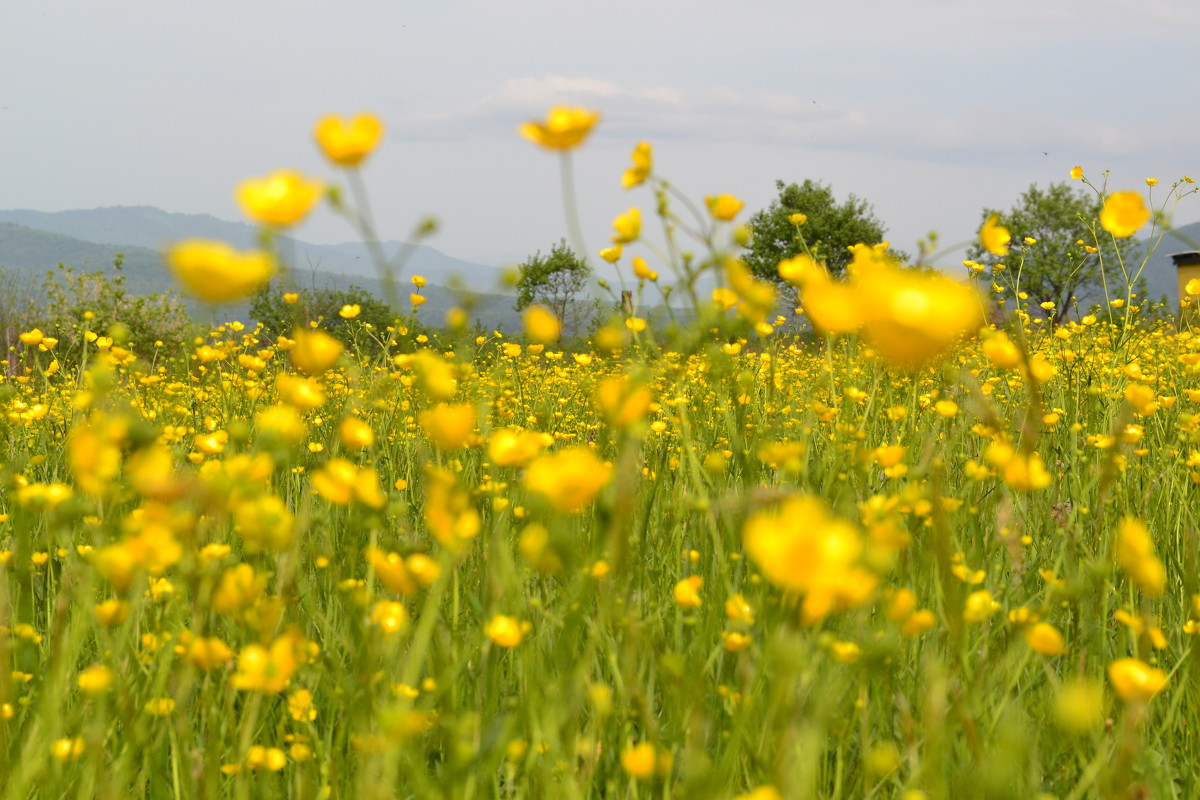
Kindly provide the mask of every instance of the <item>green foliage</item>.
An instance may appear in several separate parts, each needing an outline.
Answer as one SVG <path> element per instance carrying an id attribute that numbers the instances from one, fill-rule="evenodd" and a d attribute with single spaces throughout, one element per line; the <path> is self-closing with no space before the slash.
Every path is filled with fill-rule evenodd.
<path id="1" fill-rule="evenodd" d="M 514 308 L 518 311 L 536 303 L 546 306 L 563 322 L 564 330 L 578 330 L 585 321 L 581 318 L 589 313 L 587 306 L 577 297 L 585 288 L 592 272 L 587 263 L 572 251 L 563 239 L 551 248 L 550 255 L 543 256 L 539 251 L 519 265 L 519 274 L 516 284 L 518 294 Z"/>
<path id="2" fill-rule="evenodd" d="M 392 309 L 359 286 L 352 285 L 345 290 L 328 288 L 297 290 L 295 304 L 285 301 L 285 292 L 278 284 L 270 283 L 254 296 L 250 309 L 251 317 L 262 324 L 266 333 L 273 337 L 289 334 L 294 328 L 306 326 L 312 322 L 319 322 L 325 331 L 347 338 L 346 331 L 350 328 L 358 329 L 369 326 L 377 331 L 385 331 L 398 316 Z M 343 319 L 338 312 L 346 305 L 359 305 L 360 314 L 351 319 Z"/>
<path id="3" fill-rule="evenodd" d="M 881 221 L 875 217 L 870 203 L 852 194 L 842 203 L 838 203 L 830 186 L 806 178 L 803 184 L 776 182 L 779 197 L 748 219 L 753 238 L 742 258 L 757 277 L 782 283 L 777 271 L 779 261 L 799 255 L 806 247 L 814 258 L 825 263 L 832 274 L 840 276 L 851 259 L 847 248 L 857 243 L 876 244 L 884 240 L 886 229 Z M 799 227 L 788 219 L 796 213 L 806 214 L 807 220 Z"/>
<path id="4" fill-rule="evenodd" d="M 48 274 L 44 283 L 45 305 L 33 314 L 33 323 L 47 334 L 59 339 L 61 344 L 56 352 L 60 360 L 70 363 L 83 352 L 83 337 L 88 331 L 114 337 L 116 343 L 133 350 L 137 355 L 148 356 L 155 353 L 178 355 L 188 347 L 195 333 L 194 324 L 181 297 L 172 290 L 141 295 L 131 293 L 126 286 L 122 255 L 118 253 L 113 262 L 113 272 L 78 272 L 60 264 L 58 270 Z"/>
<path id="5" fill-rule="evenodd" d="M 1123 241 L 1119 254 L 1111 236 L 1099 228 L 1097 221 L 1102 204 L 1099 197 L 1083 188 L 1076 189 L 1066 182 L 1051 183 L 1044 191 L 1034 183 L 1008 211 L 985 208 L 981 214 L 981 224 L 993 215 L 999 216 L 999 224 L 1007 228 L 1013 237 L 1009 255 L 1001 257 L 990 254 L 978 242 L 968 251 L 968 258 L 986 266 L 985 275 L 1028 294 L 1028 306 L 1035 311 L 1042 302 L 1055 303 L 1054 320 L 1060 323 L 1078 302 L 1087 304 L 1099 300 L 1103 282 L 1102 267 L 1109 267 L 1109 276 L 1123 284 L 1118 265 L 1122 259 L 1125 265 L 1139 261 L 1140 246 L 1133 240 Z M 1093 245 L 1099 252 L 1087 253 L 1084 245 Z M 1026 236 L 1037 241 L 1031 245 L 1023 245 Z M 1001 280 L 1004 271 L 1010 276 Z"/>

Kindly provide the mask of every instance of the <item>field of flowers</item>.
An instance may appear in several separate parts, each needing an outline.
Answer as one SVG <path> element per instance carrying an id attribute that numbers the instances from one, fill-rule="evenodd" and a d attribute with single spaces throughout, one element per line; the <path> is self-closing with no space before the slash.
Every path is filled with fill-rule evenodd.
<path id="1" fill-rule="evenodd" d="M 739 201 L 722 195 L 694 207 L 653 173 L 651 148 L 640 144 L 624 180 L 653 206 L 662 231 L 650 234 L 637 207 L 619 215 L 605 260 L 617 312 L 583 345 L 560 347 L 561 323 L 543 307 L 529 308 L 522 337 L 467 331 L 465 313 L 430 322 L 419 318 L 421 277 L 410 276 L 412 314 L 383 331 L 347 318 L 345 342 L 298 315 L 294 334 L 274 340 L 236 321 L 213 327 L 176 360 L 114 330 L 25 331 L 17 370 L 0 387 L 0 797 L 595 798 L 1182 798 L 1200 796 L 1200 398 L 1200 336 L 1173 315 L 1154 315 L 1128 288 L 1137 265 L 1110 265 L 1109 304 L 1059 326 L 1019 297 L 1020 232 L 986 224 L 981 240 L 1015 265 L 991 285 L 900 267 L 883 247 L 860 246 L 845 280 L 803 255 L 779 264 L 789 290 L 754 278 L 737 260 Z M 376 119 L 322 120 L 316 140 L 351 185 L 348 197 L 291 172 L 241 186 L 246 213 L 264 226 L 264 250 L 245 254 L 213 242 L 183 242 L 166 256 L 186 289 L 214 303 L 246 296 L 281 268 L 273 237 L 325 197 L 373 239 L 358 167 L 381 138 Z M 589 112 L 559 108 L 521 133 L 567 160 L 597 121 Z M 1114 192 L 1092 227 L 1097 236 L 1128 238 L 1151 218 L 1140 193 Z M 640 314 L 670 284 L 689 314 L 651 326 Z M 710 273 L 722 286 L 703 298 L 694 287 Z"/>

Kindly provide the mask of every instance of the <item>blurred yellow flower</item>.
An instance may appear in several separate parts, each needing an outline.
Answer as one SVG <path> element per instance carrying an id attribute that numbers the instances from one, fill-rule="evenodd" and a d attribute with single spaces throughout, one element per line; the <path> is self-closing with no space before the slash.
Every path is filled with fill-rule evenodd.
<path id="1" fill-rule="evenodd" d="M 1161 670 L 1153 667 L 1136 658 L 1123 658 L 1112 662 L 1108 668 L 1109 677 L 1118 696 L 1126 702 L 1146 703 L 1165 688 L 1168 682 L 1168 675 Z"/>
<path id="2" fill-rule="evenodd" d="M 1046 656 L 1057 656 L 1063 653 L 1065 649 L 1065 643 L 1061 632 L 1055 627 L 1048 623 L 1042 622 L 1034 625 L 1025 632 L 1025 638 L 1028 645 L 1036 653 Z"/>
<path id="3" fill-rule="evenodd" d="M 1136 519 L 1127 517 L 1120 524 L 1117 531 L 1114 555 L 1116 561 L 1138 587 L 1151 596 L 1161 596 L 1165 589 L 1167 577 L 1164 564 L 1156 557 L 1153 540 L 1148 530 L 1142 522 Z"/>
<path id="4" fill-rule="evenodd" d="M 645 259 L 641 257 L 634 257 L 631 262 L 632 269 L 636 277 L 644 280 L 657 281 L 659 276 L 658 273 L 650 269 Z"/>
<path id="5" fill-rule="evenodd" d="M 1006 255 L 1009 251 L 1008 245 L 1011 240 L 1011 235 L 1007 228 L 999 225 L 999 215 L 991 215 L 985 222 L 979 233 L 981 242 L 986 250 L 993 255 L 1002 256 Z"/>
<path id="6" fill-rule="evenodd" d="M 614 235 L 610 238 L 614 243 L 623 244 L 635 241 L 639 238 L 641 229 L 641 212 L 637 207 L 630 207 L 626 213 L 618 215 L 613 221 Z"/>
<path id="7" fill-rule="evenodd" d="M 358 304 L 347 304 L 342 306 L 339 312 L 339 316 L 344 319 L 352 319 L 357 317 L 361 312 L 361 306 Z"/>
<path id="8" fill-rule="evenodd" d="M 587 448 L 575 447 L 539 457 L 527 467 L 524 482 L 526 488 L 545 497 L 552 507 L 561 512 L 571 514 L 578 513 L 590 504 L 610 480 L 612 469 Z"/>
<path id="9" fill-rule="evenodd" d="M 310 329 L 298 329 L 293 334 L 294 345 L 289 353 L 292 362 L 299 371 L 307 375 L 318 375 L 325 372 L 334 366 L 345 350 L 342 342 L 320 330 Z"/>
<path id="10" fill-rule="evenodd" d="M 521 642 L 523 635 L 522 624 L 513 617 L 504 615 L 496 615 L 489 621 L 484 630 L 485 634 L 492 642 L 501 647 L 508 648 L 514 648 Z"/>
<path id="11" fill-rule="evenodd" d="M 1124 238 L 1132 236 L 1150 219 L 1151 212 L 1145 205 L 1141 194 L 1133 191 L 1121 191 L 1108 196 L 1100 213 L 1100 222 L 1103 228 L 1117 238 Z"/>
<path id="12" fill-rule="evenodd" d="M 308 178 L 295 170 L 278 170 L 263 178 L 252 178 L 242 182 L 236 192 L 238 203 L 246 215 L 260 224 L 277 228 L 285 228 L 297 224 L 307 216 L 319 201 L 324 190 L 322 183 Z"/>
<path id="13" fill-rule="evenodd" d="M 600 119 L 600 114 L 580 107 L 553 106 L 548 113 L 545 122 L 529 121 L 519 127 L 520 134 L 528 140 L 548 150 L 566 151 L 575 148 L 583 142 Z"/>
<path id="14" fill-rule="evenodd" d="M 263 286 L 276 271 L 276 263 L 272 255 L 264 251 L 239 252 L 225 243 L 191 238 L 168 248 L 165 259 L 177 278 L 190 293 L 207 302 L 222 303 L 237 301 L 249 296 Z"/>
<path id="15" fill-rule="evenodd" d="M 714 196 L 705 196 L 705 202 L 710 214 L 718 221 L 732 221 L 744 206 L 744 203 L 734 196 L 729 194 L 723 194 Z"/>
<path id="16" fill-rule="evenodd" d="M 476 408 L 470 404 L 451 404 L 441 403 L 422 412 L 419 416 L 420 425 L 429 440 L 442 450 L 448 451 L 460 449 L 471 444 L 475 438 L 474 430 L 477 422 Z"/>
<path id="17" fill-rule="evenodd" d="M 701 606 L 702 602 L 699 591 L 703 584 L 703 577 L 693 575 L 678 582 L 673 589 L 673 597 L 676 604 L 683 610 L 693 610 Z"/>
<path id="18" fill-rule="evenodd" d="M 559 339 L 562 332 L 562 324 L 556 315 L 544 306 L 535 304 L 527 307 L 524 311 L 522 317 L 525 333 L 533 342 L 545 344 L 555 344 Z"/>
<path id="19" fill-rule="evenodd" d="M 348 120 L 338 115 L 328 115 L 321 118 L 317 123 L 314 130 L 315 139 L 326 157 L 339 166 L 350 167 L 357 166 L 375 149 L 382 138 L 384 131 L 383 123 L 375 114 L 361 113 Z"/>
<path id="20" fill-rule="evenodd" d="M 642 184 L 649 175 L 652 169 L 652 147 L 648 142 L 642 141 L 635 146 L 631 156 L 633 165 L 624 172 L 622 178 L 622 185 L 626 190 Z"/>

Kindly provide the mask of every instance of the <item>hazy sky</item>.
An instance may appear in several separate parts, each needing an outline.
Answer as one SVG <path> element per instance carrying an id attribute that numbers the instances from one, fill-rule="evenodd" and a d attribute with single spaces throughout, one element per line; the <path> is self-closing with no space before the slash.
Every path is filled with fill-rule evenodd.
<path id="1" fill-rule="evenodd" d="M 1156 193 L 1187 172 L 1200 178 L 1200 4 L 1192 0 L 1004 0 L 870 0 L 747 2 L 480 0 L 325 0 L 111 0 L 8 1 L 0 12 L 0 208 L 64 209 L 143 204 L 240 220 L 231 192 L 240 179 L 288 166 L 336 179 L 312 144 L 311 129 L 320 114 L 374 110 L 389 126 L 386 142 L 367 165 L 366 177 L 384 236 L 402 239 L 422 215 L 436 215 L 443 228 L 430 244 L 454 256 L 491 263 L 520 259 L 565 235 L 556 158 L 519 138 L 516 126 L 559 102 L 594 107 L 605 115 L 591 140 L 575 154 L 582 217 L 590 250 L 604 246 L 613 216 L 631 205 L 654 208 L 647 191 L 619 188 L 632 146 L 643 138 L 655 145 L 655 169 L 690 195 L 736 193 L 752 211 L 772 200 L 775 179 L 828 181 L 840 198 L 852 193 L 871 201 L 896 245 L 912 251 L 915 240 L 934 228 L 946 243 L 973 236 L 983 206 L 1009 207 L 1029 184 L 1065 180 L 1076 163 L 1094 177 L 1110 167 L 1115 188 L 1140 188 L 1148 175 L 1163 180 Z M 355 238 L 343 221 L 322 212 L 296 231 L 299 237 L 322 243 Z M 1181 206 L 1176 224 L 1200 220 L 1200 201 Z"/>

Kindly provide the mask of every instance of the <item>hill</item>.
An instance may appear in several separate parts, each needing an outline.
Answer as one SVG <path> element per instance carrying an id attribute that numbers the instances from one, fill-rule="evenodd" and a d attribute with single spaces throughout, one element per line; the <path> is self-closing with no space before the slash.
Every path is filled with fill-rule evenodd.
<path id="1" fill-rule="evenodd" d="M 222 240 L 242 249 L 256 246 L 259 229 L 244 223 L 226 221 L 210 215 L 172 213 L 148 206 L 117 206 L 96 209 L 47 212 L 28 210 L 0 210 L 0 223 L 9 223 L 94 244 L 114 246 L 128 254 L 134 247 L 156 252 L 179 240 L 196 237 Z M 497 291 L 502 271 L 498 268 L 461 260 L 424 245 L 415 245 L 403 270 L 405 276 L 421 274 L 432 283 L 484 292 Z M 299 270 L 315 269 L 325 273 L 372 278 L 376 273 L 366 246 L 359 241 L 333 245 L 317 245 L 290 237 L 281 237 L 285 252 L 294 253 L 294 266 Z M 407 245 L 397 241 L 381 242 L 385 253 L 390 256 Z"/>
<path id="2" fill-rule="evenodd" d="M 1200 222 L 1183 226 L 1163 235 L 1155 251 L 1148 261 L 1143 274 L 1147 281 L 1149 299 L 1156 300 L 1165 296 L 1173 308 L 1178 307 L 1179 297 L 1176 269 L 1169 255 L 1183 251 L 1200 250 Z"/>
<path id="3" fill-rule="evenodd" d="M 114 259 L 122 255 L 126 287 L 130 293 L 140 295 L 179 290 L 158 251 L 135 245 L 98 243 L 0 221 L 0 267 L 9 273 L 10 279 L 18 281 L 35 290 L 42 285 L 47 275 L 61 264 L 81 272 L 112 271 Z M 464 305 L 470 310 L 471 318 L 485 328 L 512 331 L 520 328 L 519 316 L 512 310 L 513 298 L 509 295 L 452 289 L 433 283 L 432 279 L 422 292 L 428 299 L 419 314 L 437 326 L 451 306 Z M 385 295 L 381 280 L 372 275 L 306 269 L 295 271 L 295 281 L 305 287 L 346 289 L 354 285 L 381 299 Z M 247 303 L 224 305 L 214 313 L 220 319 L 249 319 Z M 213 319 L 214 309 L 188 299 L 189 309 L 197 319 Z M 348 246 L 334 246 L 347 248 L 342 252 L 354 253 Z"/>

